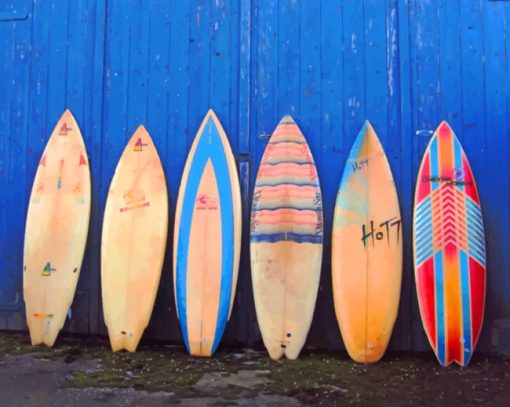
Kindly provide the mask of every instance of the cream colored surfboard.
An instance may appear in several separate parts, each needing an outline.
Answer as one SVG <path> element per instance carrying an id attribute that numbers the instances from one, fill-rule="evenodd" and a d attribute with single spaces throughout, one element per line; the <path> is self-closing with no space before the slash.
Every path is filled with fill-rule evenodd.
<path id="1" fill-rule="evenodd" d="M 256 179 L 251 216 L 250 248 L 253 289 L 258 323 L 265 346 L 271 358 L 277 359 L 285 355 L 290 359 L 296 359 L 305 343 L 314 312 L 320 276 L 322 257 L 323 225 L 322 199 L 317 171 L 308 145 L 301 131 L 290 116 L 285 116 L 275 130 L 266 147 Z"/>
<path id="2" fill-rule="evenodd" d="M 101 273 L 103 312 L 113 352 L 123 349 L 134 352 L 148 323 L 153 309 L 162 269 L 167 239 L 168 221 L 168 197 L 165 177 L 161 162 L 151 137 L 144 127 L 140 125 L 129 141 L 118 163 L 109 190 L 104 214 L 101 249 Z"/>
<path id="3" fill-rule="evenodd" d="M 25 232 L 23 284 L 27 323 L 33 345 L 44 343 L 48 346 L 53 346 L 59 332 L 63 326 L 69 309 L 72 303 L 81 268 L 86 243 L 89 224 L 91 187 L 88 157 L 79 127 L 70 111 L 66 110 L 57 124 L 43 153 L 34 181 L 28 209 Z"/>
<path id="4" fill-rule="evenodd" d="M 241 197 L 236 165 L 226 134 L 214 112 L 209 110 L 198 131 L 188 156 L 182 177 L 176 209 L 174 240 L 174 283 L 176 306 L 184 342 L 187 349 L 193 356 L 211 356 L 219 345 L 232 310 L 237 282 L 241 236 Z"/>
<path id="5" fill-rule="evenodd" d="M 388 161 L 377 136 L 368 120 L 356 138 L 345 166 L 335 206 L 332 242 L 332 279 L 335 309 L 343 340 L 347 350 L 352 359 L 358 362 L 375 362 L 382 357 L 387 347 L 397 315 L 400 293 L 402 273 L 402 225 L 396 188 Z"/>

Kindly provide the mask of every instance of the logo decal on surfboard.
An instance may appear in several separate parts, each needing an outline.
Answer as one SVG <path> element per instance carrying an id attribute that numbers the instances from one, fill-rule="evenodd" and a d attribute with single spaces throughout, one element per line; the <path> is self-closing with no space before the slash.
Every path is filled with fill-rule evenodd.
<path id="1" fill-rule="evenodd" d="M 141 138 L 138 138 L 135 144 L 133 151 L 138 152 L 139 152 L 143 151 L 143 147 L 149 146 L 148 145 L 147 143 L 143 143 Z"/>
<path id="2" fill-rule="evenodd" d="M 52 268 L 50 262 L 48 262 L 44 267 L 41 275 L 44 276 L 51 276 L 51 273 L 56 271 L 56 269 Z"/>
<path id="3" fill-rule="evenodd" d="M 66 125 L 68 124 L 64 122 L 62 126 L 60 127 L 58 135 L 59 134 L 61 136 L 67 136 L 67 133 L 72 130 L 71 128 Z"/>
<path id="4" fill-rule="evenodd" d="M 120 212 L 125 212 L 131 210 L 149 206 L 150 202 L 146 200 L 144 191 L 140 189 L 132 188 L 124 193 L 123 197 L 126 205 L 125 207 L 120 208 Z"/>
<path id="5" fill-rule="evenodd" d="M 199 210 L 214 210 L 218 209 L 218 199 L 214 197 L 211 197 L 206 194 L 198 194 L 196 200 L 196 209 Z"/>

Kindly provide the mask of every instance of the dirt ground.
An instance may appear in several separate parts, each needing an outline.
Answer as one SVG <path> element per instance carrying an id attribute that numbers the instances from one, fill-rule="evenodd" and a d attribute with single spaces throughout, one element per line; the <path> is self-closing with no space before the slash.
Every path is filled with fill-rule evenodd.
<path id="1" fill-rule="evenodd" d="M 445 369 L 439 366 L 433 354 L 388 354 L 381 362 L 371 365 L 356 364 L 344 353 L 304 352 L 298 361 L 272 361 L 265 352 L 245 349 L 222 349 L 211 359 L 189 357 L 181 345 L 143 344 L 136 353 L 112 353 L 105 339 L 61 336 L 54 348 L 32 347 L 26 334 L 0 332 L 0 405 L 5 406 L 202 406 L 288 406 L 313 405 L 414 406 L 419 405 L 450 406 L 510 406 L 510 358 L 476 354 L 467 369 L 454 366 Z"/>

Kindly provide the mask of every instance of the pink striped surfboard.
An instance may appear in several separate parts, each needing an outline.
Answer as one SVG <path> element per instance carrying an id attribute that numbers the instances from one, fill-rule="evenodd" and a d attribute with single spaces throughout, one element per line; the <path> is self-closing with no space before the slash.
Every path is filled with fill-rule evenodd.
<path id="1" fill-rule="evenodd" d="M 484 309 L 486 278 L 485 241 L 482 215 L 479 198 L 473 174 L 466 156 L 457 138 L 447 123 L 442 122 L 434 134 L 424 155 L 418 176 L 415 196 L 413 233 L 414 247 L 415 278 L 422 321 L 429 341 L 441 365 L 446 366 L 454 362 L 466 367 L 470 360 L 478 339 L 482 324 Z"/>
<path id="2" fill-rule="evenodd" d="M 278 359 L 284 355 L 291 360 L 297 358 L 305 342 L 313 316 L 321 270 L 323 230 L 322 200 L 317 171 L 309 148 L 303 135 L 290 116 L 284 116 L 270 139 L 263 156 L 256 180 L 252 206 L 250 244 L 252 279 L 257 318 L 265 346 L 271 358 Z"/>

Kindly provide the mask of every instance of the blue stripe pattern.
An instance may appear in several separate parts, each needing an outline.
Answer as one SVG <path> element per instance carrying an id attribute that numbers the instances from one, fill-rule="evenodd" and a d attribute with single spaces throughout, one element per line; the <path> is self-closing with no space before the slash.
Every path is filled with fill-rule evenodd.
<path id="1" fill-rule="evenodd" d="M 323 242 L 323 238 L 322 234 L 320 235 L 300 234 L 293 232 L 281 233 L 261 234 L 251 235 L 250 240 L 253 243 L 259 243 L 263 242 L 272 243 L 283 241 L 292 241 L 298 243 L 319 243 L 319 244 Z"/>
<path id="2" fill-rule="evenodd" d="M 460 143 L 455 135 L 453 135 L 454 145 L 455 168 L 463 168 L 462 155 L 462 149 L 460 145 Z M 459 190 L 464 191 L 465 189 L 464 185 L 462 184 L 458 184 L 460 185 L 456 185 L 456 186 Z M 460 178 L 459 181 L 461 181 Z"/>
<path id="3" fill-rule="evenodd" d="M 301 182 L 303 183 L 295 182 L 291 182 L 285 181 L 283 182 L 279 180 L 275 180 L 274 182 L 267 181 L 263 183 L 258 183 L 257 182 L 256 187 L 277 186 L 293 185 L 294 186 L 310 186 L 317 187 L 317 183 L 307 182 Z M 283 175 L 279 177 L 284 177 Z"/>
<path id="4" fill-rule="evenodd" d="M 297 141 L 294 139 L 289 139 L 279 138 L 278 141 L 272 141 L 268 144 L 274 145 L 287 143 L 291 143 L 301 145 L 305 144 L 305 143 L 301 141 Z"/>
<path id="5" fill-rule="evenodd" d="M 463 360 L 463 366 L 467 365 L 471 357 L 472 352 L 471 345 L 472 347 L 471 339 L 471 325 L 470 292 L 469 272 L 468 255 L 463 251 L 459 249 L 461 276 L 462 309 L 463 321 L 463 347 L 464 351 Z"/>
<path id="6" fill-rule="evenodd" d="M 432 221 L 432 212 L 431 197 L 429 196 L 419 203 L 415 211 L 415 236 L 416 264 L 417 267 L 433 255 L 433 244 Z"/>
<path id="7" fill-rule="evenodd" d="M 282 206 L 258 206 L 260 207 L 255 207 L 251 210 L 254 212 L 263 211 L 263 210 L 268 211 L 274 211 L 282 209 L 287 209 L 299 211 L 307 211 L 322 212 L 322 209 L 315 206 L 306 207 L 302 207 Z"/>
<path id="8" fill-rule="evenodd" d="M 430 146 L 430 151 L 429 155 L 430 159 L 431 177 L 438 177 L 441 175 L 439 172 L 438 153 L 437 136 L 433 136 Z M 441 182 L 433 181 L 429 184 L 431 184 L 431 190 L 433 191 L 439 187 L 440 183 Z"/>
<path id="9" fill-rule="evenodd" d="M 482 215 L 480 207 L 468 196 L 466 196 L 467 222 L 468 248 L 469 256 L 473 257 L 480 264 L 485 267 L 486 260 L 485 257 L 485 245 L 483 225 Z"/>
<path id="10" fill-rule="evenodd" d="M 228 317 L 231 296 L 233 272 L 234 226 L 234 216 L 233 209 L 232 188 L 227 160 L 219 132 L 213 120 L 210 116 L 200 136 L 190 169 L 185 189 L 178 235 L 176 271 L 176 286 L 178 313 L 184 341 L 187 349 L 190 350 L 187 328 L 186 297 L 187 268 L 189 245 L 189 239 L 196 197 L 207 161 L 211 160 L 217 179 L 221 212 L 222 246 L 222 269 L 220 295 L 217 324 L 212 350 L 214 353 L 223 335 Z"/>
<path id="11" fill-rule="evenodd" d="M 435 286 L 436 319 L 437 350 L 437 356 L 441 364 L 445 366 L 445 331 L 444 296 L 444 284 L 443 267 L 442 250 L 439 251 L 434 254 Z"/>

